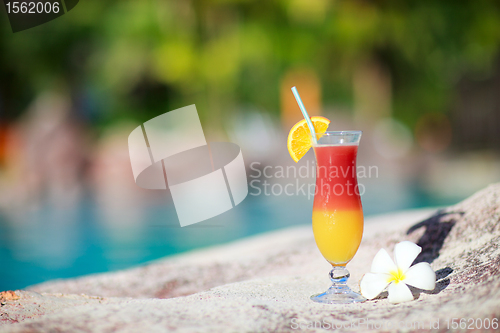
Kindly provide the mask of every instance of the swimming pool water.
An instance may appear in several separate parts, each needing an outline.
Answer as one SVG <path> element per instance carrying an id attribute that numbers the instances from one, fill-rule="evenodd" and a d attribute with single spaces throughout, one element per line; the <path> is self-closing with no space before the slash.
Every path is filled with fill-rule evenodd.
<path id="1" fill-rule="evenodd" d="M 299 196 L 292 197 L 254 196 L 249 195 L 243 202 L 234 209 L 201 223 L 182 228 L 178 224 L 177 216 L 173 206 L 166 204 L 157 204 L 146 207 L 139 212 L 122 207 L 116 211 L 102 213 L 102 208 L 91 197 L 87 197 L 73 207 L 64 209 L 44 205 L 21 212 L 0 212 L 0 290 L 17 289 L 52 279 L 74 277 L 87 274 L 117 270 L 127 268 L 170 255 L 226 242 L 268 231 L 300 224 L 309 224 L 311 220 L 312 200 Z M 377 196 L 364 196 L 363 201 L 365 215 L 394 210 L 394 206 L 380 204 L 392 202 L 386 198 L 378 201 Z M 400 208 L 414 208 L 426 206 L 427 202 L 423 197 L 418 200 L 413 200 Z"/>

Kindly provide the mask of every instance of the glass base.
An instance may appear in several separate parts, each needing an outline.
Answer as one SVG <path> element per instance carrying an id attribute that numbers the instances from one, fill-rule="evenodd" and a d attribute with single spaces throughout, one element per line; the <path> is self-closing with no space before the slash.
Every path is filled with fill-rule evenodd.
<path id="1" fill-rule="evenodd" d="M 333 284 L 326 292 L 319 294 L 311 296 L 310 299 L 314 301 L 319 303 L 330 304 L 346 304 L 353 303 L 362 302 L 366 301 L 366 298 L 359 294 L 352 291 L 346 284 L 347 281 L 350 275 L 347 269 L 342 266 L 334 267 L 330 273 L 330 278 Z"/>
<path id="2" fill-rule="evenodd" d="M 343 292 L 338 292 L 335 290 L 332 291 L 333 288 L 329 288 L 326 292 L 319 294 L 311 296 L 310 299 L 314 301 L 319 303 L 330 304 L 347 304 L 352 303 L 363 302 L 367 300 L 360 294 L 354 292 L 347 286 L 347 291 Z"/>

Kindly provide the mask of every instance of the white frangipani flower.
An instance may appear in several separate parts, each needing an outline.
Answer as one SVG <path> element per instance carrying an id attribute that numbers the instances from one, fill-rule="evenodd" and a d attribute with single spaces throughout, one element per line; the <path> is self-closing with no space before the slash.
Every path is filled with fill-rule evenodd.
<path id="1" fill-rule="evenodd" d="M 388 300 L 392 303 L 399 303 L 413 300 L 413 295 L 407 285 L 426 290 L 433 290 L 435 287 L 436 276 L 429 263 L 423 262 L 410 266 L 421 251 L 421 247 L 409 241 L 404 241 L 395 245 L 394 252 L 394 257 L 395 261 L 393 261 L 385 249 L 380 249 L 372 261 L 371 272 L 364 275 L 360 283 L 361 294 L 368 299 L 372 299 L 378 296 L 388 285 Z"/>

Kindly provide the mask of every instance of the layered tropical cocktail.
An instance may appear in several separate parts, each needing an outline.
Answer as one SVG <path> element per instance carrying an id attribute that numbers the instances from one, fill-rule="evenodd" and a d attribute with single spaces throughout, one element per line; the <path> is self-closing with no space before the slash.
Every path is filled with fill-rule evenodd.
<path id="1" fill-rule="evenodd" d="M 363 232 L 363 212 L 357 183 L 356 168 L 357 144 L 333 145 L 319 143 L 313 146 L 317 161 L 316 182 L 316 193 L 314 200 L 312 219 L 312 226 L 316 243 L 321 253 L 329 263 L 335 266 L 346 265 L 354 256 L 360 244 Z M 345 132 L 328 132 L 326 136 L 346 136 Z M 332 138 L 319 139 L 319 142 L 326 141 L 333 141 Z M 349 134 L 353 136 L 358 134 Z"/>
<path id="2" fill-rule="evenodd" d="M 317 165 L 316 170 L 316 183 L 312 217 L 312 227 L 316 243 L 321 253 L 332 266 L 330 273 L 330 278 L 333 284 L 326 292 L 311 296 L 312 300 L 320 303 L 339 304 L 366 301 L 364 297 L 352 291 L 347 285 L 347 281 L 350 275 L 345 266 L 355 255 L 361 242 L 363 231 L 363 212 L 357 180 L 356 163 L 358 147 L 361 136 L 361 131 L 327 131 L 330 121 L 323 117 L 309 117 L 295 87 L 292 87 L 293 92 L 305 119 L 293 126 L 288 136 L 287 147 L 292 159 L 297 163 L 312 146 L 315 153 Z"/>

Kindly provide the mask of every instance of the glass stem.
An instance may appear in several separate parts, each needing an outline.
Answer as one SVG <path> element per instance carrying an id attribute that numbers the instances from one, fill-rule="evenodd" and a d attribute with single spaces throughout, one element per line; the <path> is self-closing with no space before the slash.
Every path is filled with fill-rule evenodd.
<path id="1" fill-rule="evenodd" d="M 332 281 L 332 285 L 329 289 L 329 292 L 338 293 L 344 293 L 350 291 L 350 288 L 346 285 L 347 281 L 350 276 L 350 274 L 348 270 L 347 270 L 345 266 L 335 266 L 329 273 L 331 281 Z"/>

